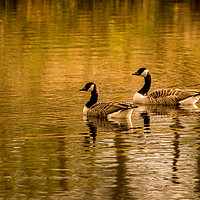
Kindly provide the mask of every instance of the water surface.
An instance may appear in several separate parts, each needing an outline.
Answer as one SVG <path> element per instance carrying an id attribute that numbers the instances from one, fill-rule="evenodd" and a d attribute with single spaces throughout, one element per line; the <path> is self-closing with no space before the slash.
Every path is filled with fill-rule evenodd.
<path id="1" fill-rule="evenodd" d="M 7 0 L 0 3 L 0 146 L 0 198 L 5 199 L 126 199 L 199 199 L 200 191 L 200 122 L 199 111 L 200 103 L 197 103 L 197 108 L 185 107 L 140 107 L 134 110 L 131 120 L 100 120 L 93 118 L 83 119 L 82 112 L 83 105 L 89 99 L 89 94 L 79 92 L 86 82 L 93 81 L 99 86 L 100 94 L 100 101 L 114 100 L 127 102 L 131 102 L 133 94 L 142 86 L 144 79 L 130 75 L 140 67 L 147 67 L 152 75 L 152 89 L 164 88 L 199 89 L 200 83 L 200 5 L 198 1 L 161 1 L 157 0 L 137 1 L 95 1 L 68 1 L 64 0 L 56 1 L 40 0 L 30 1 L 11 1 Z"/>

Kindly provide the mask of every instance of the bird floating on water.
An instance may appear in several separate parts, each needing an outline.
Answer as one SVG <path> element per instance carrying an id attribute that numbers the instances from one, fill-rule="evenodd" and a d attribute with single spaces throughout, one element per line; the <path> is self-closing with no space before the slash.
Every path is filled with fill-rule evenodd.
<path id="1" fill-rule="evenodd" d="M 177 104 L 185 105 L 194 104 L 199 100 L 200 96 L 200 91 L 192 90 L 171 89 L 161 89 L 148 93 L 149 90 L 151 85 L 151 76 L 148 69 L 146 68 L 141 68 L 136 72 L 131 75 L 135 75 L 144 77 L 145 83 L 141 89 L 133 95 L 133 103 L 144 104 L 153 104 L 172 105 L 179 105 Z"/>
<path id="2" fill-rule="evenodd" d="M 98 92 L 98 88 L 96 84 L 92 82 L 88 82 L 83 88 L 78 91 L 86 91 L 91 92 L 91 96 L 90 99 L 85 105 L 83 109 L 83 114 L 89 116 L 97 117 L 102 118 L 102 117 L 113 118 L 125 118 L 129 117 L 130 119 L 133 109 L 137 107 L 132 104 L 128 103 L 116 102 L 117 101 L 101 102 L 97 103 L 99 91 Z"/>

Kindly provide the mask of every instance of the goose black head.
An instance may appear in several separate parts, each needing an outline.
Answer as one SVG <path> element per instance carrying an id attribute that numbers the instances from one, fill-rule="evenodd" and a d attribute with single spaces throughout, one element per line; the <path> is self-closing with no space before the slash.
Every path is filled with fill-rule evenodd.
<path id="1" fill-rule="evenodd" d="M 149 73 L 149 72 L 147 68 L 141 68 L 136 72 L 131 75 L 135 75 L 145 77 L 150 74 Z"/>
<path id="2" fill-rule="evenodd" d="M 92 92 L 94 90 L 95 84 L 92 82 L 88 82 L 83 88 L 78 91 L 85 91 Z"/>

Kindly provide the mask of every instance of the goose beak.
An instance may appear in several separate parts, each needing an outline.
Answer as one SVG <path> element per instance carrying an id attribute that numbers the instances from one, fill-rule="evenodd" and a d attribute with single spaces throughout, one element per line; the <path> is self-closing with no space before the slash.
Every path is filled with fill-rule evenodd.
<path id="1" fill-rule="evenodd" d="M 139 71 L 136 72 L 131 75 L 137 75 L 137 76 L 141 75 L 137 72 Z"/>
<path id="2" fill-rule="evenodd" d="M 85 90 L 87 89 L 83 88 L 78 91 L 87 91 Z"/>

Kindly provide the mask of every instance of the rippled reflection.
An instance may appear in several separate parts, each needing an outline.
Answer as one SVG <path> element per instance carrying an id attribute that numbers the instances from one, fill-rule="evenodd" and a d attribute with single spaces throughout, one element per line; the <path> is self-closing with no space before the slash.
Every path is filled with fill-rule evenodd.
<path id="1" fill-rule="evenodd" d="M 184 178 L 184 171 L 183 174 L 181 170 L 183 164 L 180 164 L 183 162 L 181 157 L 183 156 L 187 156 L 189 155 L 185 155 L 185 150 L 183 149 L 183 145 L 186 141 L 190 141 L 195 144 L 195 141 L 199 136 L 199 132 L 195 133 L 194 132 L 194 137 L 196 137 L 196 139 L 192 136 L 188 136 L 184 134 L 186 130 L 192 121 L 195 120 L 199 121 L 200 112 L 197 106 L 171 106 L 173 107 L 166 106 L 152 105 L 146 106 L 140 106 L 136 112 L 138 112 L 139 116 L 149 113 L 149 115 L 152 122 L 153 120 L 153 125 L 149 123 L 148 127 L 152 127 L 149 129 L 153 129 L 152 134 L 155 134 L 155 128 L 157 129 L 157 123 L 159 123 L 160 119 L 153 119 L 159 117 L 164 122 L 167 118 L 168 123 L 166 127 L 162 125 L 162 129 L 166 129 L 167 132 L 166 132 L 168 136 L 163 136 L 163 139 L 168 139 L 169 135 L 170 131 L 171 132 L 172 142 L 173 154 L 171 168 L 171 178 L 172 183 L 177 184 L 183 184 Z M 189 152 L 193 150 L 189 150 L 186 154 L 190 154 Z M 145 123 L 144 125 L 144 133 L 145 131 Z M 156 122 L 156 126 L 154 125 L 155 121 Z M 192 143 L 190 147 L 193 147 Z M 191 162 L 190 158 L 188 162 Z M 164 161 L 166 158 L 163 157 Z M 159 124 L 158 128 L 160 128 Z"/>
<path id="2" fill-rule="evenodd" d="M 133 132 L 132 128 L 132 124 L 131 119 L 127 118 L 114 119 L 114 118 L 108 120 L 107 118 L 99 118 L 87 116 L 88 117 L 84 116 L 84 120 L 86 124 L 89 128 L 90 135 L 85 138 L 86 139 L 85 144 L 87 148 L 87 143 L 88 145 L 92 142 L 90 142 L 91 138 L 92 140 L 93 145 L 95 143 L 98 132 L 105 133 L 113 133 L 111 132 L 120 133 L 129 133 Z"/>
<path id="3" fill-rule="evenodd" d="M 82 108 L 88 97 L 77 92 L 85 82 L 93 81 L 98 84 L 100 89 L 100 101 L 113 100 L 127 102 L 132 102 L 133 94 L 143 85 L 143 79 L 135 80 L 131 74 L 141 67 L 146 67 L 152 72 L 152 90 L 163 88 L 199 89 L 200 80 L 200 58 L 199 54 L 200 34 L 200 8 L 199 1 L 193 0 L 176 1 L 140 0 L 136 1 L 126 0 L 95 0 L 89 1 L 75 0 L 71 1 L 63 0 L 56 1 L 44 0 L 2 0 L 0 4 L 0 143 L 0 199 L 133 199 L 198 199 L 200 192 L 200 120 L 198 108 L 150 107 L 141 107 L 134 111 L 130 121 L 122 120 L 107 121 L 90 118 L 83 121 L 82 116 Z"/>

